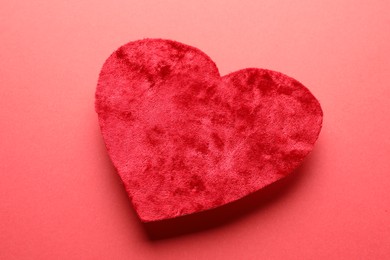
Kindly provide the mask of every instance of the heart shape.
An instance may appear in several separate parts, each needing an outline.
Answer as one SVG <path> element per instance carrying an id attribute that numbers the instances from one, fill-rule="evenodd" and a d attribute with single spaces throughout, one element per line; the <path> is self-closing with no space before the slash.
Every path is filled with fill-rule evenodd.
<path id="1" fill-rule="evenodd" d="M 168 219 L 217 207 L 239 199 L 284 177 L 297 168 L 312 149 L 321 129 L 323 114 L 319 103 L 306 87 L 294 79 L 275 71 L 253 68 L 241 70 L 221 77 L 215 64 L 208 56 L 196 48 L 170 40 L 154 39 L 145 39 L 126 44 L 113 53 L 106 61 L 101 71 L 96 92 L 96 108 L 102 133 L 109 155 L 125 186 L 126 190 L 139 217 L 144 222 Z"/>

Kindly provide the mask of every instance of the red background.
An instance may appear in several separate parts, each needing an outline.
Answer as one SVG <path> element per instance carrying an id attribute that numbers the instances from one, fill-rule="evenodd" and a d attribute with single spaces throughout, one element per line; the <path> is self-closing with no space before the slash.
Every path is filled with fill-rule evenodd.
<path id="1" fill-rule="evenodd" d="M 16 1 L 1 1 L 0 16 L 0 143 L 0 259 L 11 259 L 284 259 L 387 259 L 390 254 L 390 162 L 389 112 L 390 86 L 390 1 L 286 1 L 59 1 Z M 324 126 L 316 147 L 303 166 L 292 176 L 242 201 L 203 217 L 157 226 L 145 226 L 140 223 L 130 205 L 123 187 L 110 162 L 101 137 L 94 107 L 94 95 L 98 74 L 105 59 L 122 44 L 146 37 L 156 37 L 172 39 L 200 48 L 216 62 L 222 75 L 247 67 L 261 67 L 279 71 L 297 79 L 307 86 L 320 101 L 324 112 Z"/>

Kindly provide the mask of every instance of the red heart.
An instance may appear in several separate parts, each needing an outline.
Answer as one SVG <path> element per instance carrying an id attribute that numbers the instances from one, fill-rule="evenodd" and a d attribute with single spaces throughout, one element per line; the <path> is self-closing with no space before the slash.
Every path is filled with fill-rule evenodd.
<path id="1" fill-rule="evenodd" d="M 147 222 L 171 218 L 214 208 L 239 199 L 284 177 L 293 171 L 303 160 L 312 149 L 321 129 L 323 115 L 320 105 L 313 95 L 300 82 L 278 72 L 256 68 L 244 69 L 221 77 L 215 64 L 207 55 L 195 48 L 174 41 L 157 39 L 146 39 L 129 43 L 121 47 L 108 58 L 101 71 L 96 92 L 96 109 L 105 143 L 111 159 L 119 174 L 136 211 L 142 221 Z"/>

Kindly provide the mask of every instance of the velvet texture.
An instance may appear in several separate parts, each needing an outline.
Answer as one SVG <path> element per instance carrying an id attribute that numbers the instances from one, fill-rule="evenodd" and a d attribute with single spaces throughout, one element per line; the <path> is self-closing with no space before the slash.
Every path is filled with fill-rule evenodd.
<path id="1" fill-rule="evenodd" d="M 322 122 L 322 111 L 319 103 L 309 90 L 296 80 L 278 72 L 257 68 L 244 69 L 221 77 L 214 62 L 200 50 L 174 41 L 157 39 L 146 39 L 129 43 L 121 47 L 108 58 L 101 71 L 96 92 L 96 108 L 102 133 L 109 155 L 121 178 L 138 216 L 145 222 L 166 219 L 214 208 L 239 199 L 272 183 L 292 172 L 312 149 L 320 131 Z"/>

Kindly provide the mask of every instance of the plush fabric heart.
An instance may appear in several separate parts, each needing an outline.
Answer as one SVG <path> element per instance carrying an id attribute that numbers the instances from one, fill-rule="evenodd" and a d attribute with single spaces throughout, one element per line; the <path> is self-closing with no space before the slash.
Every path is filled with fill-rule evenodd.
<path id="1" fill-rule="evenodd" d="M 217 207 L 239 199 L 266 186 L 288 175 L 299 165 L 312 149 L 321 129 L 323 114 L 319 103 L 306 87 L 294 79 L 275 71 L 253 68 L 241 70 L 221 77 L 215 64 L 208 56 L 196 48 L 173 41 L 158 39 L 146 39 L 128 43 L 121 47 L 108 58 L 101 71 L 96 92 L 96 108 L 102 133 L 109 155 L 125 186 L 126 190 L 139 217 L 144 222 L 168 219 Z"/>

